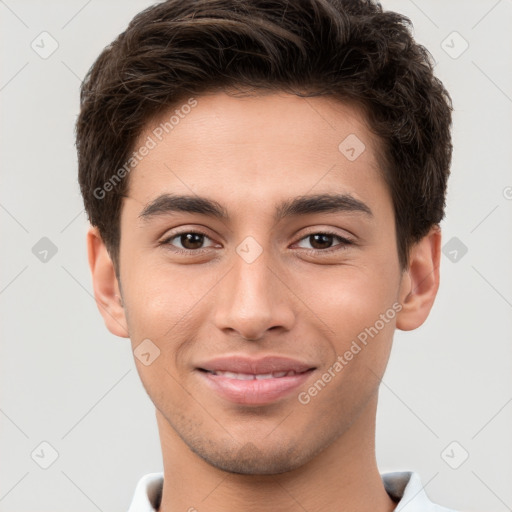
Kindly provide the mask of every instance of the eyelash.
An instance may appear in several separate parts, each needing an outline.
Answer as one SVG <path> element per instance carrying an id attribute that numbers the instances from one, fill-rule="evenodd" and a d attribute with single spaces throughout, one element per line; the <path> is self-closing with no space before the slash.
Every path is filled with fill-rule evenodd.
<path id="1" fill-rule="evenodd" d="M 339 240 L 341 243 L 326 249 L 308 249 L 302 248 L 302 250 L 309 254 L 330 253 L 342 250 L 346 250 L 348 245 L 355 245 L 354 242 L 335 233 L 328 230 L 321 231 L 312 232 L 302 237 L 298 242 L 300 242 L 314 235 L 326 235 L 331 236 Z M 185 230 L 173 234 L 160 242 L 159 245 L 173 248 L 171 250 L 180 254 L 185 254 L 189 255 L 193 253 L 197 254 L 201 254 L 211 248 L 210 247 L 195 249 L 184 249 L 173 246 L 170 242 L 179 237 L 186 234 L 194 234 L 203 236 L 209 239 L 211 238 L 205 233 L 199 230 Z"/>

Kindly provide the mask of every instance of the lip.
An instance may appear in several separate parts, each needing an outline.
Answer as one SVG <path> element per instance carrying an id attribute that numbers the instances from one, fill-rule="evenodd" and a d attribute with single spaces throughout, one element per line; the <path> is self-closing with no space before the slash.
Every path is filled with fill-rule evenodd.
<path id="1" fill-rule="evenodd" d="M 224 399 L 241 405 L 265 405 L 276 401 L 287 396 L 295 389 L 303 384 L 315 369 L 313 365 L 293 359 L 279 356 L 269 356 L 257 358 L 250 358 L 242 356 L 232 356 L 212 359 L 198 365 L 196 369 L 206 385 Z M 245 374 L 242 379 L 229 375 L 223 375 L 222 372 L 228 372 L 238 374 Z M 269 374 L 284 373 L 285 371 L 289 375 L 269 377 Z M 251 379 L 251 375 L 260 377 Z"/>

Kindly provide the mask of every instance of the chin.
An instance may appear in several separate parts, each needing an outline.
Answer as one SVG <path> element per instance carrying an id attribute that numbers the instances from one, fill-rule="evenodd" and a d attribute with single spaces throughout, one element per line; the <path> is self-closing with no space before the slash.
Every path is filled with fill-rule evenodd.
<path id="1" fill-rule="evenodd" d="M 227 447 L 218 447 L 213 450 L 211 445 L 205 446 L 201 445 L 197 446 L 188 446 L 192 451 L 210 465 L 219 469 L 230 473 L 246 475 L 274 475 L 288 472 L 296 469 L 306 463 L 309 458 L 305 453 L 298 454 L 296 444 L 288 449 L 281 444 L 279 451 L 275 446 L 263 447 L 259 447 L 252 442 L 248 442 L 240 448 L 238 446 L 229 448 Z"/>

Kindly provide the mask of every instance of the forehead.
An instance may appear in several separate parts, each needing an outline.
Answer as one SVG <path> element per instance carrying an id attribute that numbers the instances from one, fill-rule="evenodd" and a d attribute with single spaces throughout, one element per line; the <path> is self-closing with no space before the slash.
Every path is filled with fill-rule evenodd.
<path id="1" fill-rule="evenodd" d="M 322 193 L 340 185 L 357 197 L 364 188 L 367 194 L 377 193 L 369 185 L 384 185 L 381 177 L 379 140 L 367 127 L 363 111 L 357 107 L 328 97 L 300 97 L 285 93 L 276 93 L 236 96 L 220 92 L 185 99 L 160 114 L 148 123 L 135 144 L 135 152 L 146 145 L 149 149 L 130 174 L 129 195 L 144 204 L 160 192 L 210 194 L 229 201 L 237 191 L 247 199 L 282 197 L 287 191 L 291 194 Z"/>

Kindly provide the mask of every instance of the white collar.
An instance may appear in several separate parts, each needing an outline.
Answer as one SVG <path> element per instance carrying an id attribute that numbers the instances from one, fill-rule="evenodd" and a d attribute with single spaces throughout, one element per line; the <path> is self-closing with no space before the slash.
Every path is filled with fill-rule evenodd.
<path id="1" fill-rule="evenodd" d="M 381 475 L 385 489 L 392 498 L 398 502 L 394 512 L 455 512 L 431 502 L 424 491 L 419 475 L 414 472 L 395 472 L 391 473 L 385 473 Z M 155 512 L 160 503 L 163 485 L 163 472 L 146 474 L 138 481 L 132 501 L 130 506 L 128 512 Z"/>

